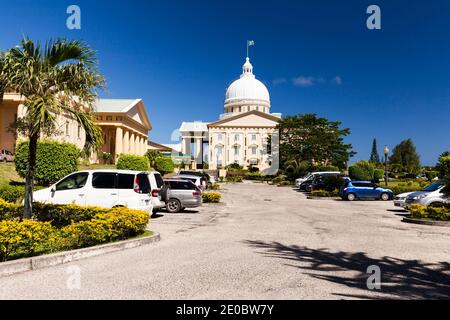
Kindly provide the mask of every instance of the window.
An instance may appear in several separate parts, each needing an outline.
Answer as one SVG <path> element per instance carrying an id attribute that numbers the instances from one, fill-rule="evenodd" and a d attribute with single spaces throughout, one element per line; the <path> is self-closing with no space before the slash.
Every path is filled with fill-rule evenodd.
<path id="1" fill-rule="evenodd" d="M 94 173 L 93 176 L 92 180 L 92 184 L 93 188 L 98 189 L 115 189 L 115 184 L 116 174 L 114 173 Z"/>
<path id="2" fill-rule="evenodd" d="M 255 147 L 250 148 L 252 149 L 252 155 L 257 155 L 257 148 Z"/>
<path id="3" fill-rule="evenodd" d="M 234 141 L 236 142 L 239 141 L 239 136 L 237 133 L 234 137 Z"/>
<path id="4" fill-rule="evenodd" d="M 81 125 L 78 125 L 78 129 L 77 133 L 78 139 L 81 139 Z"/>
<path id="5" fill-rule="evenodd" d="M 195 190 L 197 189 L 194 183 L 193 183 L 189 181 L 169 181 L 170 188 L 174 190 Z"/>
<path id="6" fill-rule="evenodd" d="M 148 194 L 151 192 L 151 188 L 148 176 L 147 174 L 139 174 L 137 175 L 137 179 L 139 186 L 139 193 L 144 194 Z"/>
<path id="7" fill-rule="evenodd" d="M 118 186 L 117 184 L 118 189 L 132 189 L 134 188 L 134 184 L 135 176 L 132 174 L 119 174 L 118 177 Z"/>
<path id="8" fill-rule="evenodd" d="M 154 174 L 157 186 L 157 188 L 162 188 L 163 184 L 164 186 L 164 181 L 161 176 L 160 174 Z"/>
<path id="9" fill-rule="evenodd" d="M 237 156 L 238 156 L 240 152 L 239 153 L 240 149 L 240 148 L 236 146 L 234 148 L 234 155 Z"/>
<path id="10" fill-rule="evenodd" d="M 60 182 L 56 185 L 56 191 L 61 191 L 68 190 L 79 189 L 83 188 L 86 184 L 87 179 L 89 174 L 87 173 L 78 173 L 70 176 L 66 178 Z"/>
<path id="11" fill-rule="evenodd" d="M 70 126 L 68 121 L 66 121 L 65 130 L 66 136 L 69 136 L 70 134 Z"/>
<path id="12" fill-rule="evenodd" d="M 223 148 L 221 147 L 217 147 L 216 150 L 217 155 L 222 155 Z"/>
<path id="13" fill-rule="evenodd" d="M 217 135 L 218 141 L 222 141 L 222 134 L 220 133 Z"/>
<path id="14" fill-rule="evenodd" d="M 256 134 L 252 134 L 252 141 L 256 141 L 257 139 L 257 135 Z"/>

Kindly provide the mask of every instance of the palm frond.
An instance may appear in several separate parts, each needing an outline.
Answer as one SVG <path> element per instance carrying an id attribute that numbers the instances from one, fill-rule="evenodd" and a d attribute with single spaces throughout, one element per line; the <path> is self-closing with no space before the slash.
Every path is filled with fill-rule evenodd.
<path id="1" fill-rule="evenodd" d="M 77 40 L 68 41 L 68 40 L 59 38 L 61 39 L 54 40 L 56 41 L 51 40 L 46 44 L 45 49 L 45 60 L 50 66 L 54 67 L 63 63 L 67 63 L 73 60 L 83 63 L 91 69 L 95 67 L 96 63 L 96 53 L 89 46 L 84 43 Z"/>

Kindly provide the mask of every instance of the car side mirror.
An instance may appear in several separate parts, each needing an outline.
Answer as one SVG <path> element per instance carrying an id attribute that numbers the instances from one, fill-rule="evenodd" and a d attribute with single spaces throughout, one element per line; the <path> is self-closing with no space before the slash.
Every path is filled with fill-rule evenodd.
<path id="1" fill-rule="evenodd" d="M 54 193 L 56 192 L 56 188 L 54 185 L 51 189 L 51 192 Z"/>

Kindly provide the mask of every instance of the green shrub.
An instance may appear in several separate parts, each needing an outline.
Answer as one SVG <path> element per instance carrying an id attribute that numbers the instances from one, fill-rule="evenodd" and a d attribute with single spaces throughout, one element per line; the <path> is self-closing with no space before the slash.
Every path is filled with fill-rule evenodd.
<path id="1" fill-rule="evenodd" d="M 80 157 L 80 151 L 75 145 L 66 143 L 61 143 L 53 141 L 43 141 L 38 143 L 37 147 L 35 181 L 40 185 L 48 186 L 56 182 L 69 174 L 78 170 L 78 160 Z M 29 142 L 22 142 L 17 145 L 15 157 L 15 167 L 18 174 L 23 178 L 25 178 L 28 164 L 28 156 Z"/>
<path id="2" fill-rule="evenodd" d="M 332 176 L 324 176 L 322 180 L 324 184 L 325 185 L 324 190 L 330 192 L 337 190 L 335 189 L 340 189 L 340 187 L 344 184 L 344 180 L 342 177 Z"/>
<path id="3" fill-rule="evenodd" d="M 232 163 L 234 164 L 231 164 L 227 166 L 226 165 L 226 169 L 231 171 L 236 170 L 241 171 L 239 170 L 243 170 L 243 167 L 236 163 Z"/>
<path id="4" fill-rule="evenodd" d="M 389 187 L 387 188 L 391 189 L 395 196 L 396 195 L 404 193 L 418 191 L 419 188 L 416 186 L 398 185 L 396 186 Z"/>
<path id="5" fill-rule="evenodd" d="M 23 211 L 23 207 L 20 206 L 6 201 L 2 199 L 0 199 L 0 221 L 18 219 L 22 216 Z"/>
<path id="6" fill-rule="evenodd" d="M 155 168 L 156 163 L 156 159 L 162 156 L 161 152 L 157 150 L 148 150 L 145 155 L 149 161 L 149 163 L 151 168 Z"/>
<path id="7" fill-rule="evenodd" d="M 421 219 L 441 221 L 450 221 L 450 206 L 434 207 L 430 206 L 426 207 L 416 204 L 410 208 L 411 217 L 417 219 Z"/>
<path id="8" fill-rule="evenodd" d="M 425 175 L 427 179 L 428 180 L 430 181 L 439 176 L 439 172 L 438 171 L 430 170 L 429 171 L 425 171 Z"/>
<path id="9" fill-rule="evenodd" d="M 220 184 L 216 183 L 214 184 L 212 184 L 208 186 L 208 189 L 218 191 L 216 190 L 221 190 L 221 188 Z"/>
<path id="10" fill-rule="evenodd" d="M 279 181 L 278 186 L 289 186 L 294 184 L 290 181 L 286 180 L 285 180 L 280 182 Z"/>
<path id="11" fill-rule="evenodd" d="M 1 187 L 0 188 L 0 198 L 8 202 L 15 203 L 22 199 L 23 199 L 25 191 L 25 186 L 17 185 L 5 185 Z"/>
<path id="12" fill-rule="evenodd" d="M 117 169 L 124 170 L 144 171 L 148 171 L 149 169 L 149 162 L 148 158 L 144 156 L 130 155 L 120 155 L 117 164 Z"/>
<path id="13" fill-rule="evenodd" d="M 374 169 L 374 176 L 373 178 L 376 182 L 377 181 L 383 180 L 385 175 L 385 171 L 382 169 Z"/>
<path id="14" fill-rule="evenodd" d="M 228 182 L 235 183 L 239 183 L 243 182 L 243 177 L 241 176 L 228 176 L 227 174 L 226 181 Z"/>
<path id="15" fill-rule="evenodd" d="M 313 171 L 324 172 L 332 172 L 336 171 L 338 172 L 341 170 L 338 167 L 334 166 L 318 166 L 316 170 Z"/>
<path id="16" fill-rule="evenodd" d="M 339 197 L 339 193 L 338 191 L 334 191 L 318 190 L 314 190 L 316 191 L 312 191 L 311 196 L 316 197 Z"/>
<path id="17" fill-rule="evenodd" d="M 175 168 L 175 166 L 171 158 L 172 157 L 167 157 L 164 156 L 156 158 L 155 163 L 155 170 L 159 172 L 163 175 L 174 172 Z"/>
<path id="18" fill-rule="evenodd" d="M 349 175 L 352 180 L 368 180 L 370 181 L 374 179 L 374 176 L 375 166 L 371 163 L 367 161 L 361 161 L 356 163 L 349 167 Z"/>
<path id="19" fill-rule="evenodd" d="M 204 192 L 202 195 L 203 202 L 206 203 L 219 203 L 221 199 L 221 194 L 216 192 Z"/>

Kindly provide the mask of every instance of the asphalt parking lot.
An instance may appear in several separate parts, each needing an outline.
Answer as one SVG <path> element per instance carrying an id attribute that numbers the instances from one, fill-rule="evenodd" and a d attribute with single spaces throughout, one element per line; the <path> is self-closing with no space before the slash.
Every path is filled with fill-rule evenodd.
<path id="1" fill-rule="evenodd" d="M 5 299 L 294 299 L 450 298 L 450 228 L 407 224 L 401 221 L 404 213 L 395 208 L 392 202 L 371 201 L 353 202 L 326 200 L 307 200 L 304 194 L 292 189 L 258 184 L 224 184 L 222 205 L 209 205 L 182 214 L 158 215 L 150 223 L 150 229 L 160 233 L 163 239 L 159 243 L 93 258 L 66 265 L 0 278 L 0 298 Z M 366 286 L 369 278 L 368 268 L 374 266 L 381 271 L 381 288 L 371 290 Z M 69 290 L 67 269 L 72 265 L 80 269 L 81 287 Z"/>

